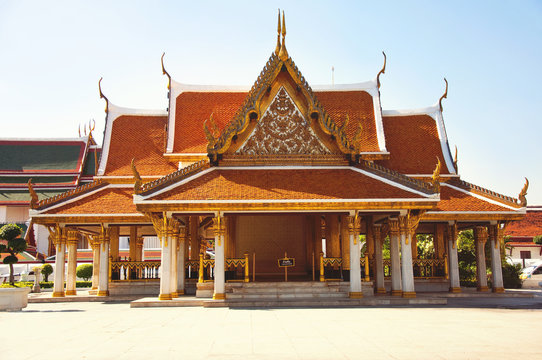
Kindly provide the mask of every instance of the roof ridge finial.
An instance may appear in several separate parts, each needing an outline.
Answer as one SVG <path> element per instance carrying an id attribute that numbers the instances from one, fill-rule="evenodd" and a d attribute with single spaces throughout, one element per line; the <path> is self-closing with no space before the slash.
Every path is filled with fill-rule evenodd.
<path id="1" fill-rule="evenodd" d="M 109 101 L 107 97 L 103 94 L 101 87 L 101 82 L 103 79 L 103 77 L 101 77 L 99 81 L 99 90 L 100 98 L 101 98 L 105 99 L 106 103 L 105 111 L 107 115 L 108 114 L 109 108 Z"/>
<path id="2" fill-rule="evenodd" d="M 453 161 L 456 172 L 457 174 L 458 172 L 458 149 L 456 144 L 455 147 L 455 154 L 454 159 Z"/>
<path id="3" fill-rule="evenodd" d="M 377 84 L 379 90 L 381 84 L 379 79 L 380 75 L 385 73 L 386 65 L 386 55 L 384 51 L 382 51 L 382 53 L 384 57 L 384 63 L 382 68 L 378 74 L 377 75 Z"/>
<path id="4" fill-rule="evenodd" d="M 289 58 L 288 53 L 286 49 L 285 42 L 286 31 L 285 18 L 285 14 L 283 10 L 282 15 L 282 30 L 281 28 L 282 36 L 282 42 L 279 54 L 279 58 L 283 61 L 285 61 Z"/>
<path id="5" fill-rule="evenodd" d="M 278 18 L 277 37 L 277 43 L 275 51 L 275 55 L 277 55 L 278 57 L 281 47 L 280 37 L 281 35 L 281 22 L 280 11 L 280 7 L 278 10 Z"/>
<path id="6" fill-rule="evenodd" d="M 448 86 L 448 82 L 446 78 L 444 76 L 444 80 L 446 84 L 445 91 L 445 93 L 440 97 L 439 102 L 439 107 L 441 112 L 443 111 L 442 102 L 443 99 L 446 98 L 447 98 Z"/>
<path id="7" fill-rule="evenodd" d="M 28 181 L 27 185 L 29 190 L 30 196 L 30 208 L 33 209 L 37 209 L 38 207 L 39 199 L 38 201 L 38 196 L 33 187 L 32 180 L 32 178 L 31 177 Z"/>
<path id="8" fill-rule="evenodd" d="M 437 156 L 437 162 L 436 166 L 432 175 L 432 182 L 433 188 L 435 191 L 436 192 L 440 192 L 440 182 L 441 164 L 440 160 Z"/>
<path id="9" fill-rule="evenodd" d="M 526 207 L 527 205 L 527 201 L 526 197 L 528 188 L 529 186 L 529 182 L 527 178 L 525 178 L 525 183 L 521 191 L 518 196 L 518 198 L 522 207 Z"/>
<path id="10" fill-rule="evenodd" d="M 168 90 L 172 89 L 171 88 L 171 77 L 169 73 L 166 70 L 164 66 L 164 62 L 163 59 L 165 55 L 165 53 L 164 51 L 161 57 L 161 62 L 163 75 L 167 75 L 168 79 Z"/>

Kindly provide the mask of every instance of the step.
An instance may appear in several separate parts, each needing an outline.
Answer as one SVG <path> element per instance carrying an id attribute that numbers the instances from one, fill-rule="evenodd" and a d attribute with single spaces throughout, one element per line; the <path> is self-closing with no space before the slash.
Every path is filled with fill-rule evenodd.
<path id="1" fill-rule="evenodd" d="M 301 287 L 299 288 L 233 288 L 231 293 L 266 293 L 272 294 L 287 293 L 308 293 L 306 292 L 315 293 L 336 293 L 341 291 L 339 287 L 332 288 L 322 287 L 306 288 L 308 287 Z"/>
<path id="2" fill-rule="evenodd" d="M 448 300 L 441 298 L 418 298 L 408 299 L 397 297 L 392 298 L 370 297 L 359 299 L 342 298 L 338 299 L 294 299 L 290 300 L 280 299 L 267 299 L 255 300 L 241 299 L 217 301 L 210 300 L 202 302 L 204 307 L 218 307 L 241 308 L 280 308 L 284 307 L 293 308 L 299 307 L 306 308 L 337 307 L 384 306 L 409 306 L 416 305 L 420 306 L 429 305 L 446 305 Z"/>
<path id="3" fill-rule="evenodd" d="M 314 299 L 315 298 L 320 299 L 343 298 L 348 298 L 348 294 L 340 292 L 330 293 L 313 293 L 307 292 L 301 293 L 281 293 L 277 294 L 261 293 L 227 293 L 226 296 L 227 299 L 258 299 L 262 300 L 285 299 L 292 299 L 299 298 L 297 299 L 306 298 Z"/>

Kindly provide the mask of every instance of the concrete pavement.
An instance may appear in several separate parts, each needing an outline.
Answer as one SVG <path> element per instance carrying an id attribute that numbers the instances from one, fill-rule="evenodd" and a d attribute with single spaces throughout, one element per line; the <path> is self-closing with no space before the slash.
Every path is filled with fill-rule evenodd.
<path id="1" fill-rule="evenodd" d="M 481 308 L 485 299 L 453 299 L 448 306 L 425 307 L 311 309 L 240 309 L 191 307 L 183 308 L 130 308 L 128 303 L 74 303 L 32 303 L 22 312 L 0 314 L 3 346 L 0 355 L 1 359 L 201 359 L 464 359 L 508 359 L 513 357 L 538 358 L 542 352 L 540 337 L 542 330 L 542 297 L 529 298 L 506 298 L 502 304 L 489 304 L 490 308 Z"/>

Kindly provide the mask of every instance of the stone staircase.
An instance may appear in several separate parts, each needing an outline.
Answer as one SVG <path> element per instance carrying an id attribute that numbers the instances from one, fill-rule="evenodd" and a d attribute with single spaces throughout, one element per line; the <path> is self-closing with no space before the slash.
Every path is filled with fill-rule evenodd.
<path id="1" fill-rule="evenodd" d="M 229 307 L 297 307 L 301 306 L 314 307 L 344 306 L 357 304 L 356 300 L 349 298 L 349 282 L 256 282 L 254 283 L 230 283 L 226 284 L 226 302 Z"/>

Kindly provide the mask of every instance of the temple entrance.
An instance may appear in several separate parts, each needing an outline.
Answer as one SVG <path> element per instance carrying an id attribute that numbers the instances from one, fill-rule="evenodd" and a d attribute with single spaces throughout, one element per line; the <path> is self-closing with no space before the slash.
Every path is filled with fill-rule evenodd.
<path id="1" fill-rule="evenodd" d="M 235 217 L 234 234 L 235 257 L 242 257 L 246 251 L 250 254 L 252 259 L 255 253 L 255 261 L 250 264 L 251 270 L 255 263 L 256 281 L 284 281 L 284 268 L 279 268 L 278 259 L 283 258 L 286 252 L 289 258 L 295 258 L 295 266 L 288 268 L 288 281 L 303 281 L 312 280 L 312 262 L 307 250 L 307 219 L 305 215 L 292 214 L 284 215 L 240 215 Z"/>

